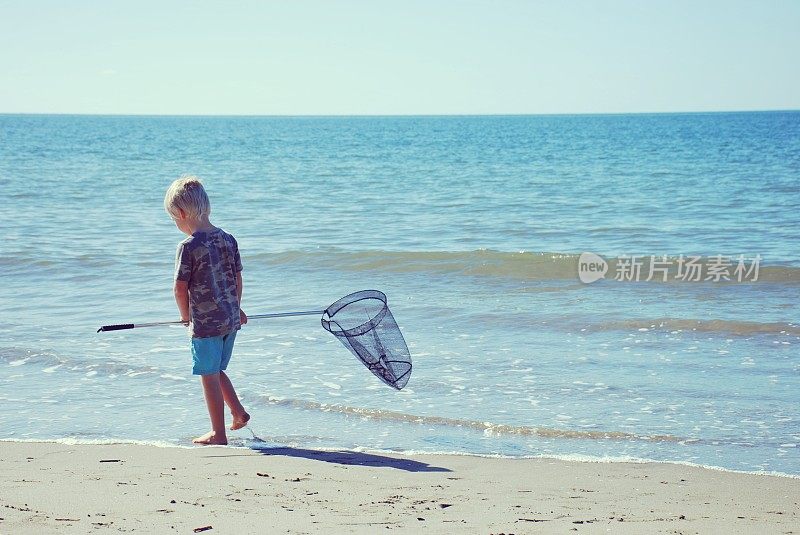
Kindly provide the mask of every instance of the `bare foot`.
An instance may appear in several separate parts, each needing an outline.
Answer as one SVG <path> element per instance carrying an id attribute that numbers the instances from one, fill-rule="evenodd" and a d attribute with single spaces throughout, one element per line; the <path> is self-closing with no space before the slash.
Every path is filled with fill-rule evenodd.
<path id="1" fill-rule="evenodd" d="M 233 421 L 230 427 L 230 430 L 237 430 L 242 428 L 246 426 L 251 416 L 245 411 L 242 415 L 238 416 L 234 416 Z"/>
<path id="2" fill-rule="evenodd" d="M 211 431 L 200 437 L 193 439 L 193 443 L 207 445 L 227 445 L 227 439 L 225 435 L 218 436 L 214 431 Z"/>

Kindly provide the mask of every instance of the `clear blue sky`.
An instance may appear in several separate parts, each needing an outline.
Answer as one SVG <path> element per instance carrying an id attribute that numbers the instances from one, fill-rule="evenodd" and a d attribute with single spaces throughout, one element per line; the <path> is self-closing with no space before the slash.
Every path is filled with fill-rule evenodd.
<path id="1" fill-rule="evenodd" d="M 800 109 L 800 0 L 705 1 L 701 0 L 559 1 L 366 0 L 206 1 L 90 1 L 0 0 L 0 113 L 229 114 L 425 114 L 576 113 Z"/>

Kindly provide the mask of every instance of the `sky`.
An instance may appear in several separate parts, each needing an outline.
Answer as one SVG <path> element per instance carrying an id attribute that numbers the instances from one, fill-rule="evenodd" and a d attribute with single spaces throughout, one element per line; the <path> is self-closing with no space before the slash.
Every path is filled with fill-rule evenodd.
<path id="1" fill-rule="evenodd" d="M 800 0 L 709 0 L 483 1 L 457 0 L 339 1 L 332 0 L 126 1 L 0 0 L 0 113 L 168 114 L 237 115 L 364 115 L 612 113 L 800 109 Z"/>

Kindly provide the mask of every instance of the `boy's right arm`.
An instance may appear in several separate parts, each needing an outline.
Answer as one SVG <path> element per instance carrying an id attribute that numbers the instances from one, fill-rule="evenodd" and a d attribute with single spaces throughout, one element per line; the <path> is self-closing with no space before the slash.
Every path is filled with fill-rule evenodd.
<path id="1" fill-rule="evenodd" d="M 237 292 L 237 297 L 241 308 L 241 300 L 243 288 L 243 282 L 242 278 L 241 271 L 236 272 Z M 240 307 L 240 324 L 245 325 L 248 320 L 247 316 Z"/>
<path id="2" fill-rule="evenodd" d="M 191 319 L 189 303 L 189 299 L 188 282 L 186 281 L 176 280 L 174 284 L 174 295 L 181 317 L 181 321 L 188 323 Z"/>

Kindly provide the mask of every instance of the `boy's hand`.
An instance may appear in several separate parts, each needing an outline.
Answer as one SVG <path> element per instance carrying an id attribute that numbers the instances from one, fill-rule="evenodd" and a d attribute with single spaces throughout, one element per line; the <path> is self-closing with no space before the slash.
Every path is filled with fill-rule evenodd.
<path id="1" fill-rule="evenodd" d="M 247 315 L 240 309 L 240 323 L 241 325 L 245 325 L 248 321 Z"/>

